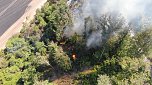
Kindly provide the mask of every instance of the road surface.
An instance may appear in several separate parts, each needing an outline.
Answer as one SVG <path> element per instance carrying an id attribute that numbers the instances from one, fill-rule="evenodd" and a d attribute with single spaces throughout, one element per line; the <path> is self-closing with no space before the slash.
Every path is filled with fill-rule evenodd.
<path id="1" fill-rule="evenodd" d="M 0 36 L 14 23 L 25 13 L 27 8 L 28 8 L 28 4 L 33 0 L 0 0 Z"/>
<path id="2" fill-rule="evenodd" d="M 18 34 L 22 28 L 23 24 L 23 22 L 29 23 L 30 21 L 30 20 L 34 19 L 34 15 L 36 14 L 36 10 L 41 8 L 47 1 L 48 0 L 0 0 L 0 50 L 3 49 L 5 49 L 5 46 L 9 38 L 10 38 L 16 34 Z"/>

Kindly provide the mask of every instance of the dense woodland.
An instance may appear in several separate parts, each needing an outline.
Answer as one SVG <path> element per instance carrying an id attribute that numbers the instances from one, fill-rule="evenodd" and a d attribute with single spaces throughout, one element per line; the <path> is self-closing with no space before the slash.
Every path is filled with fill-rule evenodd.
<path id="1" fill-rule="evenodd" d="M 103 29 L 105 34 L 103 34 L 106 38 L 101 46 L 96 47 L 92 48 L 86 48 L 86 35 L 79 35 L 75 34 L 71 37 L 67 37 L 63 36 L 65 27 L 70 24 L 72 26 L 70 9 L 69 8 L 64 0 L 60 0 L 53 2 L 50 0 L 43 6 L 41 10 L 37 10 L 37 14 L 35 15 L 35 19 L 28 23 L 25 22 L 23 28 L 20 33 L 14 36 L 8 41 L 5 49 L 0 51 L 0 85 L 152 85 L 152 79 L 150 75 L 150 71 L 151 67 L 150 67 L 152 59 L 152 31 L 151 27 L 145 29 L 145 30 L 138 32 L 132 37 L 128 29 L 122 32 L 121 32 L 114 36 L 106 35 L 111 32 L 110 30 L 116 31 L 119 29 L 123 29 L 123 20 L 120 22 L 115 22 L 119 20 L 108 19 L 111 23 L 114 22 L 118 24 L 114 26 L 109 30 L 104 30 L 103 25 L 106 20 L 102 19 L 97 22 L 101 25 L 101 29 Z M 55 80 L 59 80 L 61 76 L 66 76 L 60 82 L 54 83 Z"/>

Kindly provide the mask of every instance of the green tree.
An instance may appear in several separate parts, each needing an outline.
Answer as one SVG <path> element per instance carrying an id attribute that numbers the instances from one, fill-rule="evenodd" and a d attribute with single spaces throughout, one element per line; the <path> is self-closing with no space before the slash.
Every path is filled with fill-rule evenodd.
<path id="1" fill-rule="evenodd" d="M 24 46 L 28 45 L 27 44 L 25 41 L 25 39 L 16 37 L 15 37 L 11 39 L 7 42 L 6 46 L 6 50 L 8 53 L 12 53 L 16 51 Z"/>
<path id="2" fill-rule="evenodd" d="M 46 55 L 46 51 L 47 51 L 45 47 L 46 47 L 44 43 L 42 42 L 37 42 L 39 41 L 35 42 L 35 46 L 33 47 L 35 47 L 35 51 L 40 53 L 42 55 Z"/>
<path id="3" fill-rule="evenodd" d="M 111 82 L 110 78 L 108 77 L 110 76 L 104 75 L 99 75 L 97 82 L 98 82 L 98 85 L 112 85 Z"/>
<path id="4" fill-rule="evenodd" d="M 16 85 L 16 82 L 20 79 L 21 75 L 20 69 L 16 66 L 11 66 L 13 67 L 9 67 L 2 69 L 0 69 L 0 84 L 5 85 Z"/>
<path id="5" fill-rule="evenodd" d="M 69 11 L 65 0 L 60 0 L 58 1 L 54 4 L 47 2 L 40 12 L 36 15 L 36 20 L 38 20 L 38 22 L 45 22 L 47 23 L 45 27 L 44 28 L 44 34 L 42 38 L 46 43 L 48 39 L 51 40 L 58 41 L 62 39 L 64 27 L 70 22 Z M 42 23 L 37 24 L 39 25 Z"/>
<path id="6" fill-rule="evenodd" d="M 72 66 L 71 65 L 71 61 L 67 54 L 62 51 L 64 50 L 60 47 L 56 45 L 58 44 L 52 42 L 49 46 L 49 62 L 53 64 L 54 65 L 56 65 L 61 69 L 65 71 L 66 71 L 70 70 Z"/>

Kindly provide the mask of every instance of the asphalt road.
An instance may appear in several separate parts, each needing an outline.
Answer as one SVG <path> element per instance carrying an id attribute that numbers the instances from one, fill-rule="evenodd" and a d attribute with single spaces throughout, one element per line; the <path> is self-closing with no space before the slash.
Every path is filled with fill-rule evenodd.
<path id="1" fill-rule="evenodd" d="M 32 1 L 30 0 L 0 0 L 0 36 L 14 23 L 25 13 L 28 7 L 28 4 Z"/>

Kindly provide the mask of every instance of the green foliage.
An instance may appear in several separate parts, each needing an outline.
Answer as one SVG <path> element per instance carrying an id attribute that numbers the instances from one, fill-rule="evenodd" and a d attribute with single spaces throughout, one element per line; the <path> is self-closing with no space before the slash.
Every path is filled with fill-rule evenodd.
<path id="1" fill-rule="evenodd" d="M 140 84 L 141 85 L 143 83 L 148 83 L 149 85 L 150 81 L 149 83 L 150 79 L 150 63 L 149 61 L 145 61 L 145 59 L 143 58 L 133 58 L 125 57 L 121 59 L 119 64 L 121 65 L 122 71 L 123 72 L 120 72 L 117 76 L 117 78 L 121 80 L 126 79 L 128 79 L 128 84 L 132 84 L 132 85 L 136 84 Z"/>
<path id="2" fill-rule="evenodd" d="M 150 60 L 147 59 L 148 56 L 144 56 L 148 54 L 150 54 L 151 46 L 152 45 L 151 30 L 148 30 L 141 32 L 134 36 L 133 37 L 128 33 L 125 35 L 121 37 L 117 37 L 110 38 L 110 39 L 105 47 L 107 49 L 100 50 L 98 51 L 94 54 L 95 58 L 99 59 L 100 62 L 104 62 L 105 63 L 101 63 L 98 67 L 95 68 L 97 69 L 99 74 L 106 74 L 108 75 L 112 85 L 136 85 L 151 84 L 150 71 Z M 115 39 L 116 38 L 116 40 L 112 40 Z"/>
<path id="3" fill-rule="evenodd" d="M 20 79 L 20 82 L 23 81 L 25 85 L 30 85 L 34 84 L 34 80 L 37 79 L 36 71 L 35 66 L 31 66 L 29 67 L 23 71 Z"/>
<path id="4" fill-rule="evenodd" d="M 46 48 L 44 47 L 46 47 L 44 43 L 42 42 L 35 42 L 35 46 L 33 47 L 35 47 L 35 51 L 40 53 L 42 55 L 46 55 Z"/>
<path id="5" fill-rule="evenodd" d="M 20 35 L 15 36 L 8 41 L 5 50 L 0 51 L 0 85 L 45 85 L 52 85 L 49 80 L 53 75 L 53 73 L 68 72 L 72 71 L 75 72 L 83 70 L 84 71 L 79 73 L 75 80 L 76 80 L 78 85 L 137 85 L 152 84 L 150 76 L 150 61 L 152 58 L 152 29 L 147 29 L 141 32 L 137 32 L 135 36 L 131 36 L 128 30 L 123 29 L 131 29 L 128 27 L 124 27 L 124 23 L 122 19 L 118 20 L 114 17 L 107 16 L 103 16 L 97 23 L 101 26 L 98 27 L 103 31 L 102 36 L 104 36 L 103 42 L 101 47 L 93 48 L 86 49 L 85 45 L 86 43 L 86 39 L 87 35 L 93 31 L 99 31 L 97 30 L 90 30 L 86 33 L 85 37 L 76 34 L 68 39 L 63 38 L 63 32 L 65 27 L 70 24 L 71 26 L 71 19 L 68 7 L 66 5 L 65 0 L 58 0 L 53 4 L 52 1 L 48 1 L 42 8 L 41 10 L 37 10 L 37 13 L 34 20 L 30 25 L 26 24 L 24 25 L 24 29 L 22 30 Z M 72 61 L 70 56 L 74 54 L 76 55 L 76 59 Z M 85 67 L 89 68 L 95 66 L 94 70 L 86 70 Z M 94 24 L 89 17 L 86 22 Z M 114 36 L 114 32 L 119 32 Z M 66 42 L 61 45 L 61 41 Z M 108 26 L 109 30 L 105 27 Z M 123 32 L 118 31 L 123 30 Z M 107 22 L 109 22 L 109 26 Z M 52 72 L 57 71 L 59 72 Z M 94 27 L 93 26 L 88 27 Z"/>
<path id="6" fill-rule="evenodd" d="M 48 2 L 48 3 L 45 4 L 41 11 L 37 12 L 36 19 L 39 23 L 38 24 L 39 27 L 45 27 L 44 36 L 42 37 L 44 41 L 45 40 L 47 43 L 47 39 L 53 40 L 56 41 L 56 40 L 59 41 L 62 37 L 63 32 L 63 28 L 68 24 L 70 19 L 69 18 L 69 14 L 68 9 L 64 0 L 58 0 L 56 4 L 52 4 Z"/>
<path id="7" fill-rule="evenodd" d="M 138 33 L 135 38 L 136 42 L 136 46 L 137 45 L 139 49 L 137 50 L 142 54 L 146 54 L 144 55 L 148 54 L 149 50 L 152 49 L 152 29 L 151 28 L 146 30 L 142 32 L 140 32 Z"/>
<path id="8" fill-rule="evenodd" d="M 6 58 L 5 60 L 5 55 L 3 51 L 0 51 L 0 69 L 5 68 L 8 66 L 8 62 Z"/>
<path id="9" fill-rule="evenodd" d="M 127 37 L 124 37 L 122 42 L 121 45 L 120 50 L 119 48 L 118 56 L 121 57 L 126 57 L 124 56 L 133 57 L 141 57 L 142 55 L 146 55 L 148 52 L 152 47 L 151 48 L 152 44 L 152 30 L 147 30 L 142 32 L 141 32 L 136 35 L 137 36 L 131 37 L 128 33 L 128 35 L 125 36 Z"/>
<path id="10" fill-rule="evenodd" d="M 53 4 L 51 2 L 47 2 L 41 10 L 38 10 L 35 19 L 36 20 L 29 25 L 24 24 L 24 28 L 19 36 L 18 35 L 10 39 L 7 43 L 6 48 L 4 51 L 0 52 L 0 84 L 7 85 L 32 85 L 36 82 L 35 79 L 39 80 L 40 75 L 38 77 L 39 72 L 37 72 L 37 67 L 40 66 L 46 67 L 42 65 L 47 62 L 46 60 L 48 59 L 42 60 L 48 55 L 47 52 L 47 46 L 45 45 L 47 40 L 51 40 L 58 41 L 62 38 L 63 29 L 65 25 L 69 23 L 69 16 L 65 1 L 61 0 L 60 0 Z M 71 69 L 72 68 L 70 59 L 67 54 L 63 52 L 62 48 L 52 43 L 49 49 L 50 55 L 51 59 L 53 58 L 54 60 L 55 61 L 51 60 L 49 61 L 52 62 L 57 63 L 57 64 L 62 70 L 67 71 Z M 50 49 L 54 48 L 52 49 L 57 48 L 57 50 L 50 50 Z M 52 71 L 50 70 L 45 71 L 49 73 Z M 46 65 L 47 69 L 51 67 Z M 44 84 L 48 84 L 46 81 L 46 83 L 42 81 Z M 41 42 L 43 39 L 45 43 Z M 42 74 L 45 73 L 46 72 L 42 72 Z M 42 63 L 39 62 L 43 62 L 43 64 Z M 43 69 L 38 69 L 41 70 Z"/>
<path id="11" fill-rule="evenodd" d="M 4 69 L 0 69 L 0 84 L 7 85 L 16 85 L 16 82 L 20 79 L 21 75 L 20 69 L 16 66 L 11 66 L 13 67 L 8 67 Z"/>
<path id="12" fill-rule="evenodd" d="M 26 45 L 28 44 L 25 42 L 25 39 L 16 37 L 11 39 L 7 42 L 6 48 L 7 52 L 12 53 L 16 51 Z"/>
<path id="13" fill-rule="evenodd" d="M 96 85 L 97 83 L 96 79 L 97 81 L 97 75 L 98 77 L 96 70 L 87 70 L 83 72 L 81 72 L 79 73 L 76 78 L 78 80 L 77 85 Z"/>
<path id="14" fill-rule="evenodd" d="M 138 50 L 136 49 L 138 49 L 135 43 L 136 43 L 134 39 L 131 37 L 129 33 L 126 34 L 122 37 L 120 37 L 120 41 L 119 39 L 118 44 L 115 45 L 119 45 L 113 48 L 116 50 L 117 50 L 114 54 L 113 56 L 118 57 L 123 57 L 127 56 L 130 57 L 134 57 L 138 54 L 139 54 Z"/>
<path id="15" fill-rule="evenodd" d="M 35 75 L 36 70 L 32 70 L 35 69 L 37 65 L 37 61 L 35 60 L 35 56 L 33 56 L 32 50 L 30 45 L 26 42 L 24 38 L 15 37 L 13 38 L 9 41 L 8 42 L 6 47 L 8 47 L 5 50 L 5 55 L 2 56 L 3 62 L 2 62 L 3 68 L 0 69 L 0 73 L 2 73 L 0 77 L 0 79 L 1 83 L 5 85 L 9 85 L 14 84 L 12 85 L 21 84 L 28 84 L 28 85 L 33 83 L 34 78 L 36 74 Z M 5 64 L 4 62 L 5 61 L 6 61 Z M 4 67 L 5 66 L 5 69 Z"/>
<path id="16" fill-rule="evenodd" d="M 4 68 L 8 66 L 8 62 L 5 58 L 1 57 L 0 58 L 0 69 Z"/>
<path id="17" fill-rule="evenodd" d="M 112 85 L 111 82 L 110 78 L 108 77 L 110 76 L 104 75 L 99 75 L 98 79 L 97 82 L 98 80 L 98 85 Z"/>
<path id="18" fill-rule="evenodd" d="M 69 71 L 72 67 L 71 65 L 71 61 L 67 54 L 62 51 L 64 50 L 60 47 L 56 45 L 58 44 L 52 42 L 49 46 L 49 60 L 51 64 L 52 62 L 55 66 L 55 64 L 61 69 L 65 71 Z"/>
<path id="19" fill-rule="evenodd" d="M 68 23 L 68 12 L 65 1 L 61 0 L 56 3 L 52 4 L 51 2 L 47 2 L 42 9 L 37 11 L 36 17 L 34 23 L 32 23 L 29 25 L 24 25 L 24 29 L 22 30 L 20 35 L 12 38 L 8 41 L 4 53 L 0 53 L 0 83 L 6 85 L 15 85 L 17 84 L 22 85 L 20 84 L 30 85 L 34 84 L 36 82 L 35 79 L 37 79 L 38 81 L 39 75 L 38 77 L 37 67 L 43 63 L 38 63 L 41 62 L 46 63 L 46 60 L 48 59 L 43 60 L 43 56 L 44 58 L 47 54 L 47 47 L 44 42 L 39 42 L 42 40 L 46 41 L 47 40 L 59 40 L 61 39 L 64 26 Z M 54 50 L 54 52 L 58 52 L 54 55 L 55 64 L 56 62 L 60 68 L 66 71 L 70 70 L 72 66 L 71 67 L 71 62 L 69 57 L 63 51 L 60 47 L 58 47 L 56 48 L 61 50 L 57 51 L 59 50 Z M 56 60 L 57 57 L 60 60 Z M 50 73 L 49 70 L 46 72 Z M 59 56 L 58 53 L 59 53 L 60 53 Z M 52 62 L 52 61 L 53 60 L 49 61 Z"/>
<path id="20" fill-rule="evenodd" d="M 122 69 L 124 70 L 128 70 L 128 71 L 133 73 L 136 72 L 141 72 L 149 70 L 150 65 L 150 63 L 147 59 L 147 62 L 145 59 L 141 58 L 137 59 L 139 58 L 133 58 L 125 57 L 121 59 L 119 63 L 120 64 Z M 149 66 L 147 66 L 148 64 Z"/>
<path id="21" fill-rule="evenodd" d="M 144 59 L 143 58 L 130 58 L 130 57 L 124 57 L 120 59 L 120 61 L 119 61 L 119 66 L 121 66 L 121 68 L 119 68 L 119 71 L 117 72 L 116 70 L 113 70 L 113 68 L 107 68 L 108 66 L 106 65 L 106 66 L 104 66 L 104 68 L 101 66 L 101 68 L 100 67 L 97 67 L 101 69 L 98 69 L 98 71 L 104 71 L 104 72 L 101 72 L 102 74 L 104 74 L 104 75 L 101 75 L 99 76 L 97 81 L 98 81 L 98 83 L 101 83 L 97 85 L 108 85 L 108 84 L 104 84 L 104 83 L 109 83 L 109 85 L 143 85 L 143 84 L 148 84 L 148 85 L 151 84 L 151 78 L 150 78 L 150 68 L 149 67 L 150 67 L 150 64 L 149 64 L 150 62 L 147 61 L 144 61 Z M 104 70 L 106 69 L 109 69 L 108 72 L 105 72 Z M 111 75 L 111 73 L 109 73 L 109 72 L 113 72 L 114 74 Z M 105 73 L 108 74 L 109 76 L 105 75 Z M 109 71 L 109 70 L 111 70 L 111 71 Z M 116 72 L 115 74 L 114 72 Z M 117 67 L 115 66 L 115 67 Z M 112 67 L 112 66 L 111 66 Z M 114 66 L 113 66 L 114 67 Z"/>
<path id="22" fill-rule="evenodd" d="M 39 27 L 44 27 L 48 24 L 44 21 L 43 16 L 42 14 L 42 16 L 38 15 L 40 16 L 37 15 L 36 19 L 37 19 L 39 23 L 38 26 Z"/>

